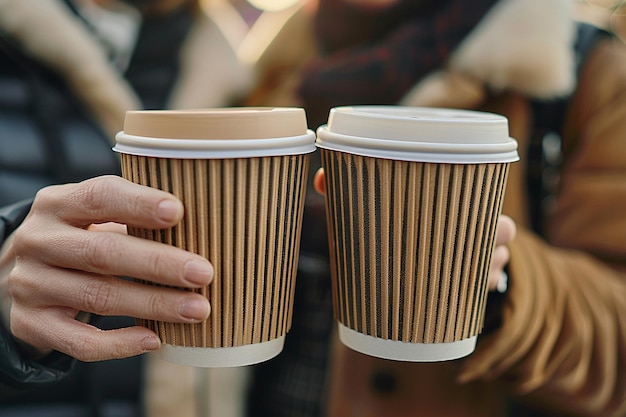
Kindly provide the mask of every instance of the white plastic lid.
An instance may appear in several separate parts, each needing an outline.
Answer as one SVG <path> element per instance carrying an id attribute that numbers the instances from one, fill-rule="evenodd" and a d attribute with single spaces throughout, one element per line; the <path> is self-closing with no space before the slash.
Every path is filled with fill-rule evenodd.
<path id="1" fill-rule="evenodd" d="M 326 149 L 351 153 L 364 156 L 408 161 L 442 163 L 488 163 L 511 162 L 519 160 L 516 141 L 508 136 L 508 120 L 503 116 L 491 113 L 464 110 L 399 106 L 351 106 L 333 108 L 330 112 L 328 123 L 319 127 L 317 131 L 317 146 Z"/>
<path id="2" fill-rule="evenodd" d="M 303 154 L 315 151 L 315 133 L 308 129 L 304 110 L 300 108 L 240 108 L 178 110 L 128 111 L 125 116 L 124 129 L 116 135 L 116 144 L 114 150 L 121 153 L 143 156 L 166 158 L 198 159 L 244 158 Z"/>

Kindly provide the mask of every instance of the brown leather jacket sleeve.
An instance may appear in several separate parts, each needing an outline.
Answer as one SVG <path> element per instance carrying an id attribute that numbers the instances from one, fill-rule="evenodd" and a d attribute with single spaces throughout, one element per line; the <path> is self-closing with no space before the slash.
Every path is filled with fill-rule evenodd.
<path id="1" fill-rule="evenodd" d="M 580 84 L 569 110 L 563 137 L 565 157 L 561 174 L 561 187 L 554 210 L 549 219 L 548 243 L 521 229 L 511 247 L 510 271 L 511 285 L 501 330 L 484 338 L 475 354 L 468 358 L 462 380 L 497 379 L 510 384 L 523 399 L 538 404 L 551 415 L 626 416 L 626 45 L 607 40 L 594 49 L 580 76 Z"/>

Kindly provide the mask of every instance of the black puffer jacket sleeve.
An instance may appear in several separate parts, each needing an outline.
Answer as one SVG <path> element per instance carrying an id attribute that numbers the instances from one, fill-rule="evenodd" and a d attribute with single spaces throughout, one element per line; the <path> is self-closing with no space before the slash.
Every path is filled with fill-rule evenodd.
<path id="1" fill-rule="evenodd" d="M 27 389 L 54 383 L 60 380 L 71 371 L 75 361 L 68 356 L 55 352 L 38 361 L 30 360 L 22 356 L 20 348 L 9 332 L 3 325 L 0 319 L 0 400 Z M 31 201 L 25 201 L 0 209 L 0 246 L 7 238 L 22 222 L 30 210 Z"/>

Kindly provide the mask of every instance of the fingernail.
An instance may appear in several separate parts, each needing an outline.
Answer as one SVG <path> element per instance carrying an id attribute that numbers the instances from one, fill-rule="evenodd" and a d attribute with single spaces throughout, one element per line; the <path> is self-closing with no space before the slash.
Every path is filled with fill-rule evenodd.
<path id="1" fill-rule="evenodd" d="M 168 222 L 172 221 L 177 219 L 182 208 L 181 203 L 175 200 L 167 199 L 160 202 L 157 209 L 157 216 L 162 220 Z"/>
<path id="2" fill-rule="evenodd" d="M 179 312 L 181 316 L 187 319 L 194 321 L 200 321 L 204 320 L 208 317 L 210 310 L 210 306 L 207 300 L 205 299 L 194 297 L 189 297 L 179 306 Z"/>
<path id="3" fill-rule="evenodd" d="M 141 346 L 142 350 L 147 351 L 159 350 L 161 344 L 159 338 L 155 336 L 151 336 L 144 338 L 141 342 Z"/>
<path id="4" fill-rule="evenodd" d="M 195 286 L 203 286 L 209 284 L 213 277 L 213 270 L 212 265 L 208 262 L 199 261 L 195 260 L 191 260 L 186 263 L 184 267 L 183 274 L 184 279 L 189 283 Z"/>

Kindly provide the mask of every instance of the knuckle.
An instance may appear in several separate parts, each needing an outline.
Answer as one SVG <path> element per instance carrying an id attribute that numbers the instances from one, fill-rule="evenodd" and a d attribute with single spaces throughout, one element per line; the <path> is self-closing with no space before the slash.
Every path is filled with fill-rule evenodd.
<path id="1" fill-rule="evenodd" d="M 13 336 L 19 340 L 26 342 L 29 342 L 29 338 L 33 333 L 30 328 L 29 321 L 25 319 L 24 315 L 19 312 L 20 310 L 13 305 L 10 311 L 10 331 Z"/>
<path id="2" fill-rule="evenodd" d="M 156 251 L 150 251 L 147 257 L 147 265 L 150 269 L 149 273 L 154 277 L 165 276 L 175 276 L 173 272 L 170 268 L 175 264 L 167 255 L 159 251 L 155 250 Z"/>
<path id="3" fill-rule="evenodd" d="M 113 188 L 114 178 L 108 176 L 86 180 L 81 183 L 81 191 L 82 197 L 81 201 L 86 209 L 93 212 L 99 212 L 106 206 L 106 202 L 109 201 L 114 193 Z"/>
<path id="4" fill-rule="evenodd" d="M 182 267 L 178 258 L 169 251 L 165 250 L 146 250 L 142 255 L 140 263 L 137 266 L 142 272 L 143 277 L 151 281 L 166 282 L 170 285 L 175 286 L 182 286 L 184 281 L 182 274 Z"/>
<path id="5" fill-rule="evenodd" d="M 141 310 L 141 318 L 151 320 L 174 321 L 180 320 L 179 306 L 183 302 L 183 298 L 188 295 L 172 288 L 167 288 L 162 286 L 150 285 L 149 291 L 144 292 L 144 299 Z"/>
<path id="6" fill-rule="evenodd" d="M 32 226 L 32 221 L 27 220 L 18 228 L 17 228 L 13 234 L 11 247 L 14 254 L 19 258 L 22 254 L 33 253 L 34 249 L 41 240 L 39 229 Z"/>
<path id="7" fill-rule="evenodd" d="M 116 241 L 113 236 L 107 233 L 91 233 L 83 242 L 78 251 L 82 258 L 86 268 L 92 272 L 103 272 L 107 270 L 115 259 L 117 259 L 117 248 Z"/>
<path id="8" fill-rule="evenodd" d="M 125 346 L 120 343 L 122 342 L 116 342 L 118 343 L 113 343 L 109 345 L 109 350 L 107 353 L 107 357 L 111 359 L 119 359 L 124 358 L 130 355 L 130 354 Z"/>
<path id="9" fill-rule="evenodd" d="M 122 341 L 107 341 L 101 332 L 89 332 L 74 336 L 67 345 L 66 353 L 79 360 L 85 362 L 95 362 L 104 360 L 117 359 L 129 356 Z"/>
<path id="10" fill-rule="evenodd" d="M 65 353 L 83 362 L 94 362 L 100 359 L 100 353 L 101 347 L 91 337 L 84 335 L 75 335 L 66 339 L 65 344 Z"/>
<path id="11" fill-rule="evenodd" d="M 52 185 L 39 189 L 35 195 L 34 202 L 33 200 L 32 210 L 37 210 L 41 206 L 47 206 L 51 202 L 55 201 L 58 197 L 58 190 L 63 186 L 57 185 Z"/>
<path id="12" fill-rule="evenodd" d="M 37 287 L 36 283 L 31 279 L 29 274 L 23 273 L 21 267 L 18 265 L 11 270 L 6 279 L 6 286 L 8 294 L 13 301 L 18 303 L 24 301 L 32 300 L 32 294 L 36 291 Z"/>
<path id="13" fill-rule="evenodd" d="M 54 338 L 47 331 L 47 326 L 44 324 L 45 318 L 42 322 L 41 310 L 28 309 L 12 306 L 10 313 L 10 331 L 12 336 L 26 346 L 27 351 L 32 353 L 42 354 L 51 352 Z"/>
<path id="14" fill-rule="evenodd" d="M 168 301 L 164 293 L 161 288 L 155 286 L 153 290 L 147 298 L 144 312 L 145 310 L 146 319 L 155 319 L 163 317 L 163 312 L 170 303 L 171 305 L 171 299 L 168 304 Z"/>
<path id="15" fill-rule="evenodd" d="M 112 210 L 129 214 L 133 214 L 145 212 L 146 208 L 142 205 L 142 195 L 126 187 L 123 187 L 124 179 L 116 176 L 102 176 L 86 180 L 81 183 L 81 200 L 85 209 L 93 213 L 98 214 Z"/>
<path id="16" fill-rule="evenodd" d="M 112 283 L 107 280 L 104 279 L 100 280 L 90 280 L 83 289 L 81 299 L 82 304 L 87 312 L 106 315 L 114 311 L 116 299 L 114 295 L 115 293 Z"/>
<path id="17" fill-rule="evenodd" d="M 172 300 L 166 298 L 164 294 L 159 291 L 151 297 L 148 302 L 148 307 L 147 311 L 149 311 L 151 317 L 159 317 L 163 315 L 164 307 L 172 304 Z M 178 312 L 175 307 L 171 307 L 170 315 L 173 317 L 178 316 Z"/>
<path id="18" fill-rule="evenodd" d="M 30 292 L 24 289 L 24 286 L 21 280 L 13 273 L 8 275 L 6 283 L 7 287 L 7 291 L 10 298 L 15 302 L 19 302 L 21 300 L 28 298 L 24 296 Z"/>

